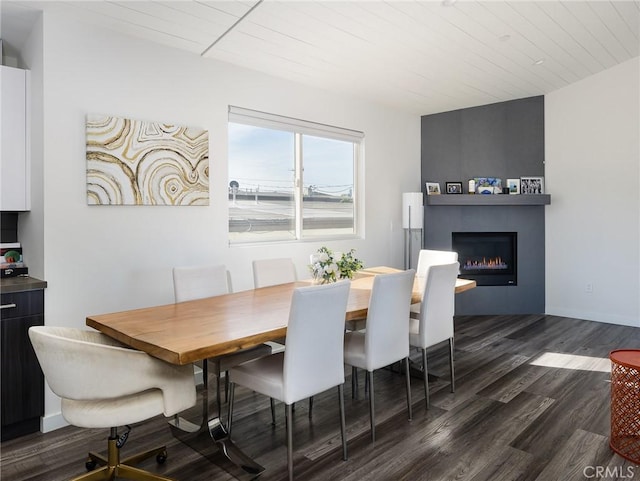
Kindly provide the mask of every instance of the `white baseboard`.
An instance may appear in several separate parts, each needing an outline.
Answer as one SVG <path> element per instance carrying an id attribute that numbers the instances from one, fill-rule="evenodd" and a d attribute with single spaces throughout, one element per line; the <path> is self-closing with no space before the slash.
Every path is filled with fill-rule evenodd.
<path id="1" fill-rule="evenodd" d="M 65 420 L 60 412 L 59 413 L 53 414 L 48 415 L 41 417 L 40 428 L 41 432 L 44 433 L 50 432 L 55 430 L 69 425 L 69 423 Z"/>
<path id="2" fill-rule="evenodd" d="M 545 314 L 571 318 L 619 325 L 636 327 L 640 326 L 640 319 L 634 319 L 633 316 L 627 317 L 622 316 L 605 312 L 583 311 L 576 309 L 567 309 L 567 308 L 551 306 L 547 305 L 545 309 Z"/>
<path id="3" fill-rule="evenodd" d="M 201 368 L 197 366 L 194 365 L 194 374 L 195 382 L 196 386 L 202 384 L 203 384 L 203 372 Z"/>
<path id="4" fill-rule="evenodd" d="M 270 346 L 271 346 L 273 354 L 281 352 L 284 352 L 285 346 L 282 344 L 274 342 L 268 341 L 264 343 Z"/>

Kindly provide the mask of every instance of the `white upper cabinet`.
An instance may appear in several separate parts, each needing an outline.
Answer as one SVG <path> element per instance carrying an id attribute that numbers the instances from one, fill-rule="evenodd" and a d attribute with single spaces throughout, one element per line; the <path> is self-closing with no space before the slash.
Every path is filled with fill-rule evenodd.
<path id="1" fill-rule="evenodd" d="M 30 163 L 29 140 L 29 71 L 0 65 L 0 102 L 1 118 L 0 129 L 1 133 L 0 166 L 0 211 L 26 211 L 30 209 Z"/>

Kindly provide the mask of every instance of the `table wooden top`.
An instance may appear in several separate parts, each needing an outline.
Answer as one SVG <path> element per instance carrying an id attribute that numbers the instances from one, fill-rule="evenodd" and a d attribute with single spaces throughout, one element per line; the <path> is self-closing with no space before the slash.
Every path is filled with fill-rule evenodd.
<path id="1" fill-rule="evenodd" d="M 458 294 L 472 289 L 476 287 L 477 285 L 476 281 L 474 280 L 458 278 L 456 279 L 455 292 L 457 294 Z"/>
<path id="2" fill-rule="evenodd" d="M 357 272 L 357 275 L 375 276 L 377 274 L 384 274 L 398 272 L 398 269 L 382 266 L 380 267 L 366 268 Z M 455 293 L 458 294 L 474 288 L 478 285 L 475 280 L 456 278 Z M 422 294 L 420 285 L 416 282 L 414 283 L 414 287 L 412 299 L 412 303 L 416 303 L 420 302 Z"/>
<path id="3" fill-rule="evenodd" d="M 127 345 L 174 364 L 188 364 L 203 359 L 231 353 L 285 336 L 293 290 L 297 287 L 309 286 L 311 281 L 300 281 L 185 302 L 87 317 L 86 324 Z M 376 274 L 397 272 L 396 269 L 382 267 L 360 270 L 351 285 L 347 309 L 346 320 L 362 319 L 366 317 L 373 280 Z M 461 292 L 475 287 L 475 281 L 458 279 L 455 292 Z M 420 302 L 421 294 L 418 282 L 416 280 L 411 303 Z"/>

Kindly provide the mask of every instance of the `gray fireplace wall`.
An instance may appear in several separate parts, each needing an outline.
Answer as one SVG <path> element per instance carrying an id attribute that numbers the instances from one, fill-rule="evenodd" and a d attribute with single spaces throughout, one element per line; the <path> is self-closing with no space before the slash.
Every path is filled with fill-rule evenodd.
<path id="1" fill-rule="evenodd" d="M 519 178 L 523 176 L 544 176 L 544 96 L 527 98 L 431 115 L 422 116 L 422 188 L 425 192 L 425 182 L 439 182 L 443 193 L 446 181 L 461 181 L 466 194 L 468 179 L 475 177 L 500 177 L 505 184 L 507 178 Z M 451 232 L 493 232 L 512 231 L 518 233 L 518 286 L 481 286 L 456 296 L 456 315 L 485 314 L 528 314 L 545 312 L 545 231 L 544 206 L 514 205 L 486 206 L 472 205 L 450 206 L 425 204 L 424 245 L 427 249 L 451 249 Z"/>

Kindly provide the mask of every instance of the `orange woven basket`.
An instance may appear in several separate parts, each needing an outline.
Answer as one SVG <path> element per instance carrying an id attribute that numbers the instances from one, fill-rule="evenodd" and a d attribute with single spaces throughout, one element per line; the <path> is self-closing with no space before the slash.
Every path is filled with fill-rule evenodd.
<path id="1" fill-rule="evenodd" d="M 612 363 L 611 378 L 611 422 L 610 445 L 611 449 L 621 456 L 635 463 L 640 465 L 640 350 L 631 350 L 613 350 L 609 356 Z"/>

